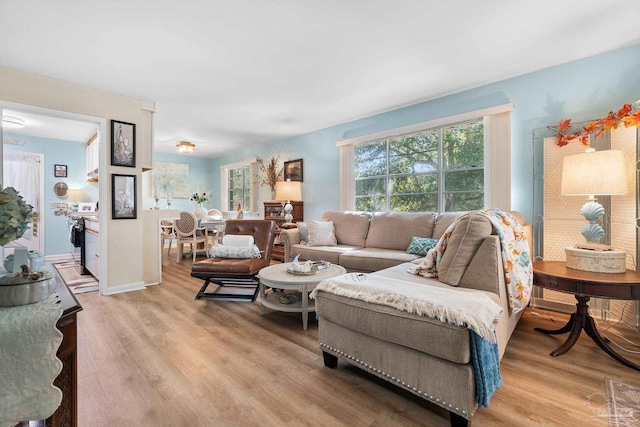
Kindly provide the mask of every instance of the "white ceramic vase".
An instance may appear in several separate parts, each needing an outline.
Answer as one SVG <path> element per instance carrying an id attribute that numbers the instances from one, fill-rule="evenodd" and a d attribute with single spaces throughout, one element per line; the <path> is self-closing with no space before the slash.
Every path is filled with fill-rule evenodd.
<path id="1" fill-rule="evenodd" d="M 196 208 L 195 207 L 194 214 L 197 219 L 202 219 L 206 218 L 207 214 L 207 211 L 201 202 L 200 202 Z"/>

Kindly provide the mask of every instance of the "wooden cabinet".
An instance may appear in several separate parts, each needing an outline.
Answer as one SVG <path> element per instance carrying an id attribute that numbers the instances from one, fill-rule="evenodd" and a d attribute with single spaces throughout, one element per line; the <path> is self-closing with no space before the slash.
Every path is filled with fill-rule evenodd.
<path id="1" fill-rule="evenodd" d="M 264 202 L 264 219 L 268 219 L 275 220 L 278 226 L 282 225 L 285 221 L 285 214 L 284 209 L 285 201 L 270 201 L 268 202 Z M 303 220 L 303 201 L 292 201 L 291 204 L 293 207 L 292 214 L 293 218 L 292 222 L 295 223 Z"/>
<path id="2" fill-rule="evenodd" d="M 284 209 L 285 201 L 270 201 L 268 202 L 264 202 L 264 219 L 268 220 L 270 219 L 276 221 L 278 229 L 272 252 L 272 260 L 283 262 L 284 260 L 284 248 L 279 239 L 280 227 L 286 222 Z M 304 221 L 303 208 L 303 201 L 292 201 L 291 204 L 293 208 L 291 213 L 293 217 L 292 222 L 294 223 Z"/>

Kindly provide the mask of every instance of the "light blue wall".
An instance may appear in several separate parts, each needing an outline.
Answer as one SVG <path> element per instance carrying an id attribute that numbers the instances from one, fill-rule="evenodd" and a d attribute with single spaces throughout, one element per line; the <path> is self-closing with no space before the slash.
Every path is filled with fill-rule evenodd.
<path id="1" fill-rule="evenodd" d="M 154 152 L 153 157 L 154 162 L 165 162 L 187 164 L 189 167 L 189 195 L 197 192 L 200 185 L 200 191 L 208 191 L 213 190 L 214 194 L 214 198 L 204 203 L 205 209 L 218 208 L 219 203 L 215 203 L 219 198 L 219 187 L 215 187 L 213 181 L 212 159 L 200 158 L 196 155 L 184 155 L 160 152 Z M 173 197 L 171 207 L 173 209 L 186 210 L 193 211 L 196 206 L 195 202 L 190 201 L 190 198 L 177 198 Z M 145 186 L 148 188 L 143 188 L 143 208 L 148 209 L 152 208 L 154 204 L 151 192 L 150 186 Z M 161 209 L 167 209 L 166 199 L 162 198 L 159 203 Z"/>
<path id="2" fill-rule="evenodd" d="M 83 189 L 83 202 L 98 202 L 98 182 L 86 182 L 85 159 L 85 143 L 46 138 L 17 135 L 5 132 L 3 136 L 4 140 L 16 140 L 25 141 L 23 146 L 4 144 L 4 152 L 18 152 L 41 153 L 44 158 L 44 197 L 45 205 L 42 210 L 44 223 L 45 237 L 45 254 L 49 256 L 76 252 L 69 240 L 69 229 L 67 215 L 56 216 L 52 203 L 69 203 L 68 198 L 59 198 L 53 191 L 55 183 L 61 181 L 66 183 L 70 189 Z M 64 178 L 54 177 L 54 164 L 68 165 L 68 176 Z"/>
<path id="3" fill-rule="evenodd" d="M 220 189 L 219 166 L 259 156 L 267 158 L 280 153 L 282 160 L 302 158 L 304 162 L 303 200 L 305 218 L 318 220 L 323 211 L 339 209 L 339 151 L 335 144 L 337 140 L 371 133 L 512 102 L 515 106 L 512 115 L 512 208 L 522 212 L 532 222 L 533 208 L 533 150 L 532 133 L 533 129 L 554 125 L 562 118 L 572 118 L 574 122 L 602 117 L 612 110 L 616 111 L 625 103 L 634 102 L 640 98 L 640 44 L 491 84 L 463 92 L 324 129 L 255 148 L 241 150 L 214 160 L 212 166 L 215 188 Z M 216 204 L 220 204 L 219 194 L 215 194 Z"/>

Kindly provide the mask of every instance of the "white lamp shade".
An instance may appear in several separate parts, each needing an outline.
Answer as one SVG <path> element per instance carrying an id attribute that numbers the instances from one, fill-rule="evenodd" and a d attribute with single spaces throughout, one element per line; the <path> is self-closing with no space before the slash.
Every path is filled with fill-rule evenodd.
<path id="1" fill-rule="evenodd" d="M 83 190 L 81 189 L 69 189 L 67 194 L 68 198 L 71 202 L 77 202 L 82 201 L 83 197 Z"/>
<path id="2" fill-rule="evenodd" d="M 276 184 L 276 200 L 301 201 L 301 183 L 297 181 L 277 181 Z"/>
<path id="3" fill-rule="evenodd" d="M 624 152 L 620 150 L 602 150 L 600 151 L 588 151 L 584 153 L 565 157 L 563 161 L 561 188 L 561 194 L 565 196 L 590 195 L 623 195 L 628 192 Z"/>

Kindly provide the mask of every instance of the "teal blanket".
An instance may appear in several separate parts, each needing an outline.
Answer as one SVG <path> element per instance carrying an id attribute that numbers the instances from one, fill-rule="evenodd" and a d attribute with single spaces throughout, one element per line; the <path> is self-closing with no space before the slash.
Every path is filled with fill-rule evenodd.
<path id="1" fill-rule="evenodd" d="M 470 330 L 471 338 L 471 356 L 475 374 L 476 392 L 476 401 L 479 407 L 489 407 L 489 401 L 494 392 L 503 384 L 500 371 L 499 349 L 497 343 L 492 343 L 482 338 L 475 332 Z"/>

